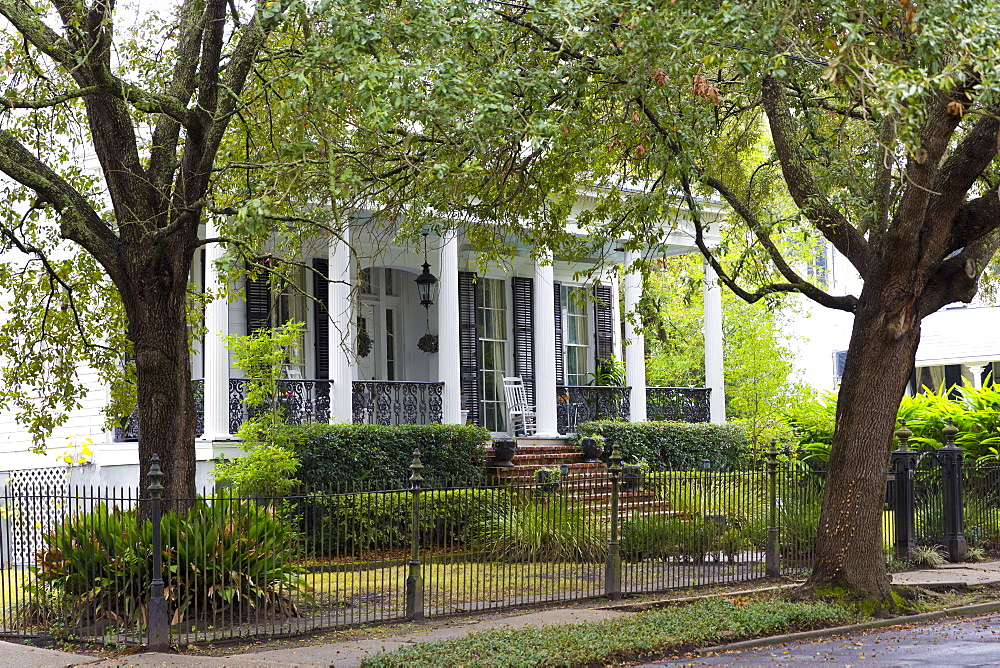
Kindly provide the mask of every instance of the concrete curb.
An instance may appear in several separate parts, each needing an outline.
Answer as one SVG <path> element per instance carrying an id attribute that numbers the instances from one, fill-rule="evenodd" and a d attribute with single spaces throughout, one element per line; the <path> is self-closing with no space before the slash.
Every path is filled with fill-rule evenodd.
<path id="1" fill-rule="evenodd" d="M 1000 611 L 1000 601 L 951 608 L 920 614 L 861 623 L 838 627 L 827 628 L 755 639 L 699 649 L 692 651 L 697 655 L 755 648 L 821 637 L 840 635 L 871 629 L 903 625 L 916 622 L 931 621 L 944 618 L 965 616 Z"/>

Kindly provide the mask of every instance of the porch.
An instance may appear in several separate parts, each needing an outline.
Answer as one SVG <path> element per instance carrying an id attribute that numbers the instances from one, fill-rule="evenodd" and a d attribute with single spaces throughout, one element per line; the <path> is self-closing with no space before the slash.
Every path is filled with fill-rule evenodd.
<path id="1" fill-rule="evenodd" d="M 573 433 L 579 423 L 593 419 L 723 421 L 721 305 L 717 283 L 709 270 L 705 286 L 706 388 L 658 388 L 645 386 L 645 345 L 633 314 L 642 295 L 639 253 L 611 247 L 585 262 L 569 263 L 523 248 L 509 266 L 482 268 L 458 231 L 423 239 L 419 246 L 372 245 L 372 231 L 352 222 L 341 234 L 302 250 L 300 275 L 275 280 L 256 274 L 246 279 L 245 300 L 209 302 L 205 308 L 206 336 L 192 361 L 199 399 L 199 431 L 207 441 L 230 441 L 248 414 L 243 402 L 244 383 L 227 350 L 226 336 L 277 326 L 290 319 L 303 323 L 301 339 L 290 352 L 282 393 L 289 421 L 391 424 L 432 423 L 480 425 L 499 437 L 509 432 L 502 378 L 522 377 L 529 402 L 536 410 L 537 437 L 554 437 Z M 212 244 L 200 260 L 207 290 L 221 290 L 215 262 L 223 251 Z M 688 239 L 670 236 L 660 253 L 689 253 Z M 121 436 L 134 439 L 134 429 L 124 425 Z"/>
<path id="2" fill-rule="evenodd" d="M 444 382 L 384 381 L 352 381 L 352 422 L 388 425 L 443 423 Z M 575 433 L 577 424 L 593 420 L 631 420 L 633 416 L 630 407 L 631 386 L 557 386 L 557 425 L 559 436 Z M 325 379 L 291 379 L 279 381 L 279 402 L 290 424 L 321 423 L 329 422 L 331 413 L 332 381 Z M 690 422 L 707 422 L 710 418 L 710 388 L 646 387 L 645 413 L 649 420 L 672 420 Z M 230 433 L 234 435 L 251 413 L 244 402 L 246 379 L 229 379 L 228 424 Z M 193 382 L 197 415 L 197 436 L 203 436 L 205 420 L 204 381 L 196 378 Z M 139 437 L 137 414 L 133 413 L 124 425 L 115 430 L 115 441 L 136 441 Z"/>

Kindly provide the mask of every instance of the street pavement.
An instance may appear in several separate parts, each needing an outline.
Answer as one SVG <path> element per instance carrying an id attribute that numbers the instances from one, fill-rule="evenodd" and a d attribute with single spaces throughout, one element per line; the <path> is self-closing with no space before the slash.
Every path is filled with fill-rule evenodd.
<path id="1" fill-rule="evenodd" d="M 941 620 L 913 626 L 874 630 L 847 635 L 732 652 L 683 660 L 652 663 L 645 666 L 665 666 L 670 665 L 693 666 L 715 665 L 748 667 L 759 666 L 775 667 L 788 666 L 926 666 L 944 667 L 1000 666 L 1000 613 L 976 617 Z"/>
<path id="2" fill-rule="evenodd" d="M 228 657 L 145 653 L 106 659 L 32 647 L 0 641 L 0 666 L 46 667 L 91 666 L 122 668 L 133 666 L 214 666 L 232 668 L 279 668 L 302 666 L 353 668 L 366 656 L 381 651 L 388 651 L 422 642 L 460 637 L 472 632 L 504 627 L 514 628 L 601 620 L 635 613 L 621 609 L 604 609 L 580 606 L 521 613 L 495 613 L 422 623 L 417 630 L 383 638 L 358 640 L 316 645 L 299 644 L 283 649 L 250 652 Z M 1000 614 L 973 618 L 952 619 L 895 631 L 881 630 L 858 634 L 850 639 L 838 638 L 804 642 L 786 647 L 771 647 L 650 665 L 807 665 L 811 663 L 831 665 L 869 665 L 1000 666 Z M 980 564 L 958 564 L 927 570 L 894 574 L 893 584 L 946 587 L 1000 583 L 1000 565 L 1000 561 Z"/>

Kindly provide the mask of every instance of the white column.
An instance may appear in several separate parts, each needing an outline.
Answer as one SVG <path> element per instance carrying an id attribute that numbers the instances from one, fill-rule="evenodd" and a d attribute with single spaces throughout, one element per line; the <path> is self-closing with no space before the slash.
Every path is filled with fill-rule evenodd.
<path id="1" fill-rule="evenodd" d="M 535 375 L 536 435 L 540 437 L 558 437 L 557 414 L 556 373 L 555 363 L 556 355 L 563 352 L 556 350 L 555 331 L 553 268 L 551 254 L 546 257 L 536 259 L 533 286 L 534 330 L 533 334 Z"/>
<path id="2" fill-rule="evenodd" d="M 439 349 L 437 354 L 438 370 L 438 380 L 444 383 L 442 414 L 442 423 L 447 424 L 462 424 L 461 413 L 461 368 L 459 314 L 458 269 L 458 236 L 456 231 L 449 231 L 443 236 L 440 258 L 438 302 L 437 306 Z"/>
<path id="3" fill-rule="evenodd" d="M 716 273 L 709 263 L 704 263 L 704 322 L 706 386 L 711 389 L 710 402 L 710 418 L 712 423 L 720 424 L 726 422 L 725 409 L 725 397 L 723 363 L 723 340 L 721 294 Z"/>
<path id="4" fill-rule="evenodd" d="M 630 421 L 635 422 L 642 422 L 647 420 L 645 356 L 644 337 L 641 328 L 637 326 L 638 307 L 642 292 L 642 274 L 633 264 L 641 257 L 637 251 L 627 251 L 625 259 L 627 272 L 624 277 L 625 327 L 625 341 L 623 342 L 625 350 L 626 382 L 631 388 L 630 395 Z"/>
<path id="5" fill-rule="evenodd" d="M 986 363 L 980 363 L 978 364 L 969 364 L 968 367 L 972 377 L 972 384 L 975 389 L 982 389 L 982 373 L 986 367 Z"/>
<path id="6" fill-rule="evenodd" d="M 331 319 L 329 330 L 329 377 L 333 381 L 330 417 L 331 422 L 351 423 L 353 418 L 352 407 L 352 382 L 354 375 L 355 357 L 356 317 L 351 286 L 349 225 L 345 223 L 341 229 L 340 237 L 331 236 L 328 248 L 329 275 L 330 279 L 328 291 L 329 301 L 329 311 Z"/>
<path id="7" fill-rule="evenodd" d="M 229 333 L 229 303 L 225 297 L 216 297 L 205 305 L 205 323 L 206 329 L 203 347 L 204 373 L 204 438 L 208 440 L 226 440 L 232 438 L 229 427 L 229 353 L 226 346 Z M 223 256 L 225 251 L 221 244 L 213 243 L 206 246 L 205 261 L 205 288 L 213 295 L 219 295 L 225 287 L 214 262 Z M 214 223 L 208 219 L 205 227 L 206 239 L 218 236 Z"/>

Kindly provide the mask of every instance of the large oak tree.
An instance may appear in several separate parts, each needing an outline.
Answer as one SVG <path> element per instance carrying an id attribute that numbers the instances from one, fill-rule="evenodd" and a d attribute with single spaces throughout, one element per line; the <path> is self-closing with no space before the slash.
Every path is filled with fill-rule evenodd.
<path id="1" fill-rule="evenodd" d="M 120 337 L 105 324 L 126 325 L 134 359 L 138 393 L 141 470 L 146 473 L 152 453 L 160 454 L 168 496 L 193 499 L 195 414 L 191 384 L 187 316 L 192 256 L 201 243 L 199 226 L 210 199 L 216 155 L 232 119 L 244 106 L 243 91 L 280 8 L 251 7 L 241 22 L 235 4 L 220 0 L 184 0 L 167 19 L 117 10 L 114 0 L 53 0 L 49 3 L 0 0 L 0 14 L 6 19 L 7 57 L 0 145 L 0 172 L 8 176 L 2 233 L 6 246 L 35 258 L 21 271 L 7 267 L 4 276 L 21 287 L 21 298 L 56 300 L 34 313 L 11 313 L 5 331 L 8 356 L 28 360 L 42 347 L 105 351 L 89 359 L 105 370 L 127 354 Z M 61 400 L 72 405 L 80 392 L 73 388 L 71 356 L 58 355 L 62 392 L 53 392 L 37 381 L 42 407 L 31 408 L 31 396 L 21 395 L 22 418 L 54 409 Z M 84 169 L 88 156 L 98 160 L 100 178 Z M 59 240 L 71 240 L 80 253 L 58 248 Z M 11 333 L 12 324 L 32 333 L 25 339 Z M 54 424 L 38 417 L 36 434 Z M 31 384 L 25 375 L 13 379 Z"/>
<path id="2" fill-rule="evenodd" d="M 508 180 L 529 182 L 549 198 L 551 225 L 533 240 L 551 240 L 580 188 L 596 193 L 598 205 L 575 220 L 590 235 L 592 252 L 623 238 L 627 247 L 655 246 L 662 237 L 661 221 L 677 214 L 679 201 L 699 231 L 696 241 L 729 287 L 749 302 L 784 292 L 799 292 L 825 306 L 854 313 L 854 328 L 844 372 L 811 586 L 831 583 L 868 598 L 890 599 L 882 549 L 881 517 L 887 461 L 897 408 L 912 369 L 923 317 L 950 303 L 971 301 L 1000 241 L 997 159 L 1000 100 L 1000 9 L 983 2 L 915 3 L 910 0 L 781 2 L 777 0 L 634 2 L 508 2 L 456 4 L 427 1 L 393 6 L 392 20 L 383 23 L 384 48 L 392 45 L 393 26 L 420 24 L 439 12 L 468 35 L 470 25 L 480 25 L 488 40 L 465 43 L 468 57 L 439 70 L 465 75 L 451 95 L 468 109 L 457 124 L 471 127 L 501 113 L 528 118 L 518 144 L 520 155 L 539 158 L 500 172 Z M 865 285 L 859 294 L 830 294 L 797 263 L 781 255 L 777 240 L 792 235 L 825 240 L 853 265 Z M 730 224 L 745 231 L 746 244 L 716 249 L 706 247 L 701 236 L 703 197 L 721 198 L 731 208 Z M 418 126 L 427 140 L 457 141 L 453 127 Z M 359 2 L 370 17 L 386 16 L 382 2 Z M 374 50 L 369 76 L 392 74 L 381 68 Z M 484 168 L 475 164 L 455 178 L 466 178 Z"/>

